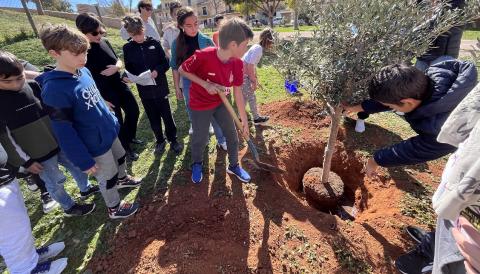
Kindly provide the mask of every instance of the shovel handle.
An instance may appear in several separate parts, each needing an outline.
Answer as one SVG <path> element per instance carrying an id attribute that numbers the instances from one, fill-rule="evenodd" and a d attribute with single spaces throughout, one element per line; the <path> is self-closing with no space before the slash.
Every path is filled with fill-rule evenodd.
<path id="1" fill-rule="evenodd" d="M 243 126 L 235 112 L 232 106 L 226 97 L 225 93 L 223 92 L 219 92 L 218 94 L 220 97 L 224 105 L 227 109 L 230 115 L 233 119 L 238 129 L 242 129 L 243 131 Z M 246 137 L 242 135 L 246 140 L 247 141 L 251 140 L 250 139 L 250 136 Z"/>

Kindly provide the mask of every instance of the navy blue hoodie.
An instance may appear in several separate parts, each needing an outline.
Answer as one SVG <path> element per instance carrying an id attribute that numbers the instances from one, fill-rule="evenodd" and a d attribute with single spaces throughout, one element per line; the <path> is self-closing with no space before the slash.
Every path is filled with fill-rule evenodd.
<path id="1" fill-rule="evenodd" d="M 42 85 L 42 97 L 44 104 L 53 109 L 50 115 L 54 132 L 58 140 L 60 147 L 70 160 L 74 164 L 84 171 L 94 166 L 95 162 L 93 158 L 101 155 L 107 152 L 111 147 L 118 134 L 119 128 L 118 122 L 114 115 L 110 111 L 100 94 L 97 88 L 90 72 L 87 68 L 81 68 L 76 75 L 67 72 L 54 70 L 44 73 L 35 79 Z"/>
<path id="2" fill-rule="evenodd" d="M 444 123 L 452 111 L 477 84 L 477 70 L 474 64 L 467 62 L 458 61 L 453 58 L 433 65 L 424 73 L 430 78 L 429 88 L 432 89 L 432 96 L 428 99 L 422 102 L 420 106 L 413 111 L 405 114 L 405 118 L 412 128 L 418 135 L 386 148 L 376 151 L 373 157 L 379 166 L 387 167 L 416 164 L 439 158 L 455 151 L 456 148 L 447 144 L 439 143 L 436 139 Z M 390 110 L 390 109 L 373 100 L 367 100 L 362 103 L 364 111 L 370 114 Z"/>

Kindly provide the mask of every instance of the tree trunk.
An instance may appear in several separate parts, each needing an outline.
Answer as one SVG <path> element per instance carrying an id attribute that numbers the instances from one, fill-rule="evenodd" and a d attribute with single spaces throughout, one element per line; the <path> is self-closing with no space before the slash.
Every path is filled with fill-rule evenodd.
<path id="1" fill-rule="evenodd" d="M 330 126 L 330 130 L 328 142 L 324 153 L 323 164 L 322 184 L 328 183 L 329 179 L 329 175 L 331 170 L 331 163 L 335 149 L 335 145 L 337 138 L 339 128 L 342 115 L 342 108 L 338 106 L 334 108 L 334 112 L 332 115 L 332 120 Z"/>
<path id="2" fill-rule="evenodd" d="M 269 14 L 269 24 L 272 29 L 274 28 L 273 19 L 273 15 L 271 14 Z"/>
<path id="3" fill-rule="evenodd" d="M 295 7 L 295 8 L 293 12 L 294 20 L 294 30 L 299 30 L 298 19 L 298 10 L 296 6 Z"/>
<path id="4" fill-rule="evenodd" d="M 35 2 L 37 10 L 38 15 L 45 15 L 41 1 L 42 0 L 35 0 Z"/>

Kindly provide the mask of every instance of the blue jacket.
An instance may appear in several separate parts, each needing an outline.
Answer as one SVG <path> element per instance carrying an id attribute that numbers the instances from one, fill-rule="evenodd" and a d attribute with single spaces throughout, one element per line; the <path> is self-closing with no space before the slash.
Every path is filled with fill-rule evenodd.
<path id="1" fill-rule="evenodd" d="M 456 148 L 447 144 L 439 143 L 436 139 L 444 123 L 452 111 L 477 84 L 477 70 L 474 63 L 458 61 L 453 58 L 433 65 L 424 73 L 430 78 L 429 88 L 432 89 L 432 96 L 427 100 L 423 101 L 421 105 L 413 111 L 405 114 L 405 118 L 412 128 L 418 135 L 386 148 L 376 151 L 374 155 L 374 159 L 380 166 L 387 167 L 416 164 L 439 158 L 455 151 Z M 388 110 L 390 109 L 373 100 L 367 100 L 362 103 L 363 110 L 370 114 Z"/>
<path id="2" fill-rule="evenodd" d="M 198 34 L 198 38 L 199 48 L 202 49 L 212 46 L 215 46 L 212 39 L 206 35 L 200 32 Z M 181 64 L 176 64 L 176 57 L 177 59 L 176 50 L 176 45 L 177 39 L 175 39 L 173 43 L 171 48 L 170 67 L 174 70 L 178 70 Z"/>
<path id="3" fill-rule="evenodd" d="M 119 125 L 117 120 L 114 115 L 110 111 L 100 94 L 97 88 L 90 72 L 87 68 L 83 68 L 78 71 L 78 76 L 67 72 L 53 70 L 45 73 L 35 79 L 42 85 L 42 97 L 44 104 L 53 109 L 50 114 L 54 132 L 58 140 L 60 147 L 67 156 L 71 162 L 84 171 L 94 166 L 95 162 L 93 158 L 105 154 L 111 147 L 119 132 Z"/>

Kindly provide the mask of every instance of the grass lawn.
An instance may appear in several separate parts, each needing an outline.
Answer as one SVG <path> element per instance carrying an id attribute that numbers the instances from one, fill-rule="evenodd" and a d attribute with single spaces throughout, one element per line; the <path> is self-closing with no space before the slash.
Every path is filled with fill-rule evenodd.
<path id="1" fill-rule="evenodd" d="M 465 30 L 463 34 L 462 39 L 467 40 L 478 40 L 476 39 L 480 38 L 480 30 Z"/>
<path id="2" fill-rule="evenodd" d="M 92 215 L 82 218 L 65 218 L 60 209 L 45 215 L 42 211 L 38 192 L 32 193 L 22 184 L 23 191 L 30 216 L 37 245 L 41 245 L 58 241 L 65 241 L 66 247 L 63 255 L 69 258 L 69 264 L 65 273 L 76 273 L 83 272 L 90 259 L 96 254 L 101 254 L 108 252 L 109 248 L 106 244 L 107 240 L 122 226 L 122 222 L 108 219 L 104 203 L 99 194 L 89 201 L 96 201 L 97 209 Z M 129 170 L 134 176 L 144 177 L 143 185 L 140 190 L 126 191 L 121 190 L 121 195 L 126 196 L 128 201 L 139 200 L 148 200 L 154 193 L 163 192 L 168 188 L 174 175 L 179 171 L 188 167 L 190 162 L 188 129 L 189 125 L 183 102 L 178 102 L 171 93 L 170 100 L 175 120 L 177 124 L 180 141 L 184 143 L 186 148 L 180 155 L 176 156 L 167 150 L 161 157 L 155 158 L 152 152 L 155 144 L 153 135 L 142 107 L 140 117 L 137 137 L 145 141 L 145 145 L 136 148 L 140 155 L 140 159 L 129 166 Z M 259 78 L 265 90 L 258 93 L 258 102 L 262 104 L 288 98 L 283 89 L 283 79 L 273 67 L 265 66 L 259 69 Z M 32 38 L 5 46 L 4 49 L 10 51 L 19 57 L 27 60 L 36 65 L 41 66 L 53 63 L 46 53 L 38 39 Z M 27 28 L 28 24 L 24 15 L 19 13 L 0 11 L 0 34 L 14 35 L 22 26 Z M 371 118 L 369 122 L 374 124 L 381 125 L 394 132 L 398 132 L 403 138 L 411 136 L 412 132 L 403 120 L 392 114 L 383 114 Z M 118 30 L 108 29 L 108 37 L 117 53 L 121 53 L 121 48 L 124 42 L 119 38 Z M 73 22 L 45 16 L 34 17 L 42 22 L 62 22 L 73 26 Z M 78 198 L 79 191 L 70 177 L 66 184 L 67 191 Z M 171 72 L 167 72 L 172 89 Z M 278 31 L 287 31 L 289 28 L 279 28 Z M 138 97 L 136 89 L 132 87 L 133 93 Z M 184 183 L 189 183 L 189 178 L 185 178 Z M 215 161 L 209 161 L 213 168 Z M 213 145 L 214 138 L 210 141 Z"/>

